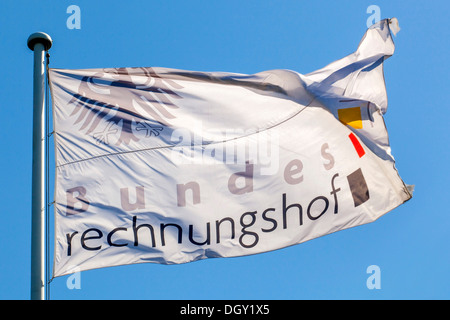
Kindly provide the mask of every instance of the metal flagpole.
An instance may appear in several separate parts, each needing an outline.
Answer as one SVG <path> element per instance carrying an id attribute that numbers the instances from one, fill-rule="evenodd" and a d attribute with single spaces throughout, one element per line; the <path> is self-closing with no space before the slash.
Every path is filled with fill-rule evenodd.
<path id="1" fill-rule="evenodd" d="M 33 150 L 32 173 L 32 224 L 31 247 L 31 300 L 45 300 L 45 206 L 45 158 L 44 154 L 45 150 L 45 116 L 46 112 L 45 107 L 45 52 L 51 48 L 52 40 L 50 36 L 41 32 L 31 34 L 27 42 L 28 46 L 34 53 L 33 100 Z"/>

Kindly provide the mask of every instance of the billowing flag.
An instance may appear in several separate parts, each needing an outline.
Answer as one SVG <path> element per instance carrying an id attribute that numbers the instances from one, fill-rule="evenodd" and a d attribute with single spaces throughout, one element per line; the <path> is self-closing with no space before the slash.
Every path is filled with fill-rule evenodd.
<path id="1" fill-rule="evenodd" d="M 271 70 L 252 75 L 216 72 L 198 72 L 161 68 L 122 68 L 78 70 L 50 69 L 50 77 L 53 102 L 56 157 L 54 277 L 77 271 L 110 266 L 148 262 L 167 264 L 179 264 L 206 258 L 241 256 L 264 252 L 296 244 L 340 230 L 371 222 L 411 198 L 411 192 L 398 175 L 391 152 L 383 116 L 388 108 L 383 73 L 383 61 L 395 52 L 388 21 L 384 20 L 368 29 L 356 52 L 315 72 L 304 75 L 288 70 Z"/>

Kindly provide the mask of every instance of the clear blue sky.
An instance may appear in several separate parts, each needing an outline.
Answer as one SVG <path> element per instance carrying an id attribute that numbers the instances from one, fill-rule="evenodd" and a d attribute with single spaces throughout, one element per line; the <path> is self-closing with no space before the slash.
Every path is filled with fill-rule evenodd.
<path id="1" fill-rule="evenodd" d="M 0 226 L 0 299 L 28 299 L 30 288 L 30 266 L 32 123 L 32 53 L 25 43 L 30 34 L 37 31 L 48 32 L 54 41 L 51 53 L 51 68 L 86 68 L 155 66 L 204 71 L 225 71 L 249 74 L 271 69 L 291 69 L 304 74 L 315 70 L 354 51 L 366 29 L 367 7 L 373 3 L 381 9 L 381 18 L 398 17 L 401 30 L 395 39 L 396 53 L 384 63 L 389 102 L 386 122 L 397 167 L 405 182 L 416 186 L 413 199 L 373 223 L 339 232 L 295 246 L 268 253 L 238 258 L 210 259 L 183 265 L 142 264 L 81 272 L 81 289 L 69 290 L 66 285 L 67 277 L 55 278 L 51 285 L 51 299 L 450 299 L 450 212 L 448 208 L 449 190 L 449 69 L 448 64 L 449 42 L 448 1 L 330 1 L 270 0 L 108 1 L 39 1 L 1 0 L 0 5 L 0 61 L 3 71 L 0 89 L 1 134 L 0 187 L 2 222 Z M 81 8 L 81 30 L 67 29 L 67 7 L 73 3 Z M 371 265 L 379 266 L 381 273 L 381 289 L 368 290 L 366 268 Z"/>

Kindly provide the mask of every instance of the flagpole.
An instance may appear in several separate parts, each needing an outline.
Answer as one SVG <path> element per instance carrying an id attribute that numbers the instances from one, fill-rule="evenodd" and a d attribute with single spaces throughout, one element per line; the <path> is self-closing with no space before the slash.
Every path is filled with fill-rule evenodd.
<path id="1" fill-rule="evenodd" d="M 32 173 L 32 223 L 31 246 L 31 300 L 45 300 L 45 198 L 45 157 L 44 153 L 45 149 L 45 116 L 46 112 L 45 107 L 45 52 L 51 48 L 52 40 L 49 35 L 41 32 L 37 32 L 30 35 L 27 42 L 28 47 L 34 52 L 33 103 L 33 150 Z"/>

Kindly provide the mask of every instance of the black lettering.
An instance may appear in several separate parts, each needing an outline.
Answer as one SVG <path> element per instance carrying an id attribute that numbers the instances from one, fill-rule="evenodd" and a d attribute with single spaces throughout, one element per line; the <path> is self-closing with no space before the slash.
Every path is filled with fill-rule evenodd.
<path id="1" fill-rule="evenodd" d="M 332 189 L 333 190 L 329 193 L 334 196 L 335 205 L 334 210 L 334 214 L 337 214 L 338 212 L 338 207 L 337 192 L 341 190 L 340 188 L 336 189 L 335 190 L 334 179 L 340 175 L 337 172 L 332 178 L 331 183 Z"/>
<path id="2" fill-rule="evenodd" d="M 235 237 L 235 227 L 234 220 L 230 217 L 226 217 L 217 222 L 216 220 L 216 242 L 219 243 L 220 243 L 220 225 L 225 221 L 226 221 L 230 222 L 231 230 L 231 239 L 234 239 Z"/>
<path id="3" fill-rule="evenodd" d="M 85 240 L 91 240 L 98 239 L 102 238 L 103 234 L 102 233 L 99 229 L 94 228 L 90 228 L 83 232 L 82 236 L 81 237 L 81 244 L 84 249 L 92 251 L 99 250 L 101 249 L 101 245 L 96 247 L 88 247 L 85 242 L 87 241 Z M 87 237 L 85 236 L 90 232 L 96 232 L 97 234 L 98 235 Z"/>
<path id="4" fill-rule="evenodd" d="M 78 232 L 76 231 L 71 234 L 67 233 L 66 236 L 68 248 L 67 252 L 67 256 L 71 256 L 71 247 L 72 247 L 71 243 L 72 239 L 75 234 L 78 234 Z"/>
<path id="5" fill-rule="evenodd" d="M 242 234 L 239 238 L 239 242 L 243 248 L 250 248 L 255 246 L 258 242 L 259 241 L 259 237 L 257 233 L 245 230 L 249 227 L 253 226 L 256 220 L 256 211 L 252 211 L 254 212 L 247 212 L 242 215 L 240 219 L 240 223 L 242 228 L 241 230 Z M 252 236 L 254 237 L 254 241 L 250 244 L 245 244 L 243 241 L 244 236 Z M 246 216 L 250 216 L 251 218 L 251 222 L 249 223 L 244 223 L 244 220 Z"/>
<path id="6" fill-rule="evenodd" d="M 319 218 L 325 213 L 328 208 L 329 204 L 329 202 L 327 198 L 323 196 L 318 196 L 312 200 L 308 206 L 307 210 L 307 214 L 308 216 L 311 220 L 315 220 Z M 319 200 L 319 199 L 323 200 L 325 202 L 325 206 L 321 213 L 317 216 L 312 216 L 310 211 L 312 206 L 315 201 Z"/>
<path id="7" fill-rule="evenodd" d="M 127 244 L 129 243 L 116 244 L 118 243 L 113 243 L 111 239 L 114 233 L 116 233 L 118 231 L 127 231 L 127 228 L 121 227 L 113 229 L 109 234 L 108 233 L 107 240 L 108 244 L 111 246 L 120 247 L 129 245 Z"/>
<path id="8" fill-rule="evenodd" d="M 264 220 L 270 222 L 273 224 L 273 227 L 269 229 L 260 229 L 264 232 L 270 232 L 274 231 L 277 227 L 277 221 L 274 219 L 267 217 L 267 212 L 271 211 L 275 211 L 275 209 L 273 208 L 267 208 L 262 214 L 263 221 Z"/>
<path id="9" fill-rule="evenodd" d="M 160 224 L 161 240 L 162 246 L 165 246 L 165 241 L 164 232 L 165 228 L 169 226 L 176 227 L 178 230 L 178 243 L 181 244 L 182 242 L 182 230 L 181 226 L 180 226 L 176 224 L 168 223 L 170 224 L 162 224 L 164 223 Z"/>
<path id="10" fill-rule="evenodd" d="M 133 226 L 134 242 L 134 246 L 138 246 L 138 232 L 140 228 L 145 227 L 149 229 L 152 242 L 152 247 L 154 247 L 156 246 L 155 239 L 154 230 L 152 225 L 148 224 L 142 224 L 138 226 L 137 225 L 137 217 L 135 216 L 133 216 Z"/>
<path id="11" fill-rule="evenodd" d="M 208 221 L 207 226 L 207 233 L 206 240 L 203 242 L 198 242 L 193 239 L 193 225 L 189 225 L 189 239 L 191 242 L 192 243 L 196 245 L 209 245 L 210 243 L 210 224 Z"/>
<path id="12" fill-rule="evenodd" d="M 282 211 L 283 217 L 283 229 L 286 229 L 287 227 L 287 212 L 290 208 L 294 207 L 298 208 L 299 214 L 299 223 L 300 227 L 303 223 L 302 216 L 302 206 L 296 203 L 292 204 L 287 207 L 286 206 L 286 195 L 287 194 L 283 193 L 283 200 L 282 198 L 283 206 L 283 213 Z"/>

